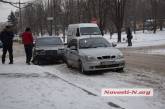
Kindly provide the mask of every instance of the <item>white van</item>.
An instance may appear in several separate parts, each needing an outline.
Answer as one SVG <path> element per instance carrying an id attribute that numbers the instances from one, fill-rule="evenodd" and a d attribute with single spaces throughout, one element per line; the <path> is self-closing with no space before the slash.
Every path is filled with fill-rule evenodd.
<path id="1" fill-rule="evenodd" d="M 82 23 L 78 24 L 70 24 L 68 27 L 67 39 L 67 43 L 69 43 L 70 40 L 76 37 L 88 36 L 92 36 L 90 37 L 95 36 L 102 36 L 101 32 L 97 24 L 91 23 Z"/>

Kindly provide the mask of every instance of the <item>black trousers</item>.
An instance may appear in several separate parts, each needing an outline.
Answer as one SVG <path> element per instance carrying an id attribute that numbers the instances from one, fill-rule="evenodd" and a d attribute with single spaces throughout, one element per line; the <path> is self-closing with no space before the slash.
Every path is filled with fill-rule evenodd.
<path id="1" fill-rule="evenodd" d="M 13 62 L 13 49 L 12 44 L 8 44 L 10 45 L 3 45 L 3 50 L 2 59 L 2 63 L 6 62 L 5 61 L 6 55 L 8 50 L 9 55 L 9 59 L 12 64 Z"/>
<path id="2" fill-rule="evenodd" d="M 31 44 L 27 45 L 24 45 L 26 56 L 26 63 L 30 63 L 32 57 L 32 53 L 33 45 Z"/>
<path id="3" fill-rule="evenodd" d="M 132 46 L 132 39 L 128 39 L 128 46 Z"/>

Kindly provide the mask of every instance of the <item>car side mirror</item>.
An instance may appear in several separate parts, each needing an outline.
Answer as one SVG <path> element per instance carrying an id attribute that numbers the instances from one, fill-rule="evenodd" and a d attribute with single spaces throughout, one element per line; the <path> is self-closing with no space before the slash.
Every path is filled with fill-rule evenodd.
<path id="1" fill-rule="evenodd" d="M 118 46 L 116 45 L 118 44 L 113 42 L 112 45 L 114 47 Z"/>

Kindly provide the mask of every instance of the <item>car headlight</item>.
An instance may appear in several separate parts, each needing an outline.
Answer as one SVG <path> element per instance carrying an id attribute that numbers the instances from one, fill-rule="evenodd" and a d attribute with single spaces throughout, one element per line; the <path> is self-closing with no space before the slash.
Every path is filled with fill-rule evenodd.
<path id="1" fill-rule="evenodd" d="M 121 59 L 125 57 L 124 56 L 123 54 L 119 54 L 117 57 L 117 59 Z"/>
<path id="2" fill-rule="evenodd" d="M 97 59 L 95 57 L 89 56 L 84 56 L 85 60 L 88 61 L 95 61 Z"/>

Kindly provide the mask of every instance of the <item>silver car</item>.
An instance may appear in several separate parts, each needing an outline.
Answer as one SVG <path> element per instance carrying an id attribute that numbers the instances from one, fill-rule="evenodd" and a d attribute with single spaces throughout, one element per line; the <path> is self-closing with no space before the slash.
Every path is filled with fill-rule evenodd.
<path id="1" fill-rule="evenodd" d="M 80 38 L 72 39 L 69 43 L 66 52 L 65 56 L 66 58 L 66 63 L 68 67 L 72 67 L 77 68 L 83 73 L 90 73 L 90 71 L 104 70 L 111 69 L 123 70 L 125 66 L 125 62 L 124 57 L 121 51 L 113 47 L 114 46 L 107 41 L 107 40 L 102 37 L 78 37 Z"/>

